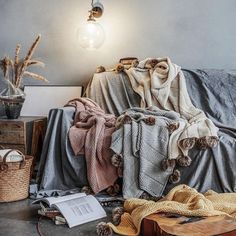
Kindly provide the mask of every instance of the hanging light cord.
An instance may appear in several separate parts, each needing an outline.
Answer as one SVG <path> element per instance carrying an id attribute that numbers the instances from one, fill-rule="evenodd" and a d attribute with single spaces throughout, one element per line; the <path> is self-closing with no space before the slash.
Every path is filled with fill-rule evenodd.
<path id="1" fill-rule="evenodd" d="M 92 0 L 91 3 L 92 9 L 94 5 L 94 0 Z M 97 0 L 97 3 L 99 3 L 99 0 Z"/>

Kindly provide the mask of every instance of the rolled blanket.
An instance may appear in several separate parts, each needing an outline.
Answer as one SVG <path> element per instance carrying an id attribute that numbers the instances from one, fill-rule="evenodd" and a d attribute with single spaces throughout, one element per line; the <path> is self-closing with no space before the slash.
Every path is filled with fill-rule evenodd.
<path id="1" fill-rule="evenodd" d="M 175 111 L 180 114 L 180 115 L 183 120 L 178 123 L 178 127 L 173 131 L 170 139 L 169 158 L 174 160 L 180 156 L 188 156 L 188 150 L 196 144 L 201 148 L 214 147 L 217 143 L 218 139 L 217 135 L 218 129 L 211 120 L 207 118 L 203 111 L 194 106 L 191 101 L 187 91 L 185 78 L 180 67 L 175 64 L 168 58 L 160 58 L 154 59 L 148 58 L 140 62 L 137 68 L 133 67 L 125 71 L 129 78 L 133 89 L 141 98 L 141 107 L 145 107 L 156 106 L 162 109 L 170 111 Z"/>
<path id="2" fill-rule="evenodd" d="M 198 192 L 193 188 L 191 188 L 185 185 L 179 185 L 174 188 L 162 199 L 156 202 L 139 199 L 132 198 L 125 201 L 124 206 L 124 211 L 125 211 L 121 217 L 120 222 L 118 226 L 113 225 L 112 223 L 107 223 L 113 230 L 115 232 L 121 235 L 130 235 L 134 236 L 139 235 L 141 223 L 144 218 L 149 215 L 154 213 L 163 212 L 178 214 L 188 216 L 207 216 L 228 215 L 236 218 L 236 193 L 223 193 L 219 194 L 211 190 L 207 191 L 206 193 L 202 194 Z"/>
<path id="3" fill-rule="evenodd" d="M 76 108 L 75 113 L 74 121 L 74 125 L 70 128 L 69 133 L 69 139 L 73 150 L 76 155 L 80 153 L 84 153 L 86 161 L 87 169 L 87 175 L 89 183 L 94 193 L 97 193 L 105 189 L 114 184 L 114 183 L 118 177 L 117 170 L 111 163 L 111 158 L 113 154 L 111 149 L 109 148 L 111 143 L 111 134 L 115 131 L 115 127 L 116 117 L 110 114 L 106 114 L 98 105 L 90 99 L 86 98 L 78 98 L 68 102 L 67 106 L 72 106 Z"/>

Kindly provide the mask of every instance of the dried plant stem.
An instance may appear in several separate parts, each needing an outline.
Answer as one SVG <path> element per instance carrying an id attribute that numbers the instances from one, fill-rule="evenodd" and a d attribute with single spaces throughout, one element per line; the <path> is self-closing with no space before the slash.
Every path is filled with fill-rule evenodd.
<path id="1" fill-rule="evenodd" d="M 44 63 L 39 60 L 35 59 L 32 59 L 33 54 L 39 43 L 42 35 L 38 35 L 38 36 L 30 48 L 27 54 L 24 59 L 20 59 L 19 56 L 21 49 L 21 45 L 17 44 L 15 51 L 14 61 L 12 60 L 7 56 L 6 56 L 1 60 L 0 61 L 0 68 L 3 72 L 5 79 L 11 81 L 14 87 L 19 88 L 21 84 L 21 82 L 24 76 L 27 76 L 37 80 L 42 80 L 40 81 L 48 82 L 46 78 L 40 75 L 27 71 L 26 71 L 28 67 L 33 65 L 38 66 L 44 67 L 45 65 Z"/>
<path id="2" fill-rule="evenodd" d="M 48 80 L 44 77 L 34 73 L 27 71 L 25 71 L 24 74 L 25 75 L 33 78 L 39 80 L 46 82 L 48 82 Z"/>
<path id="3" fill-rule="evenodd" d="M 9 64 L 11 68 L 10 72 L 11 70 L 11 80 L 14 85 L 14 64 L 13 60 L 10 59 L 9 62 Z M 10 78 L 9 77 L 9 79 L 10 79 Z"/>
<path id="4" fill-rule="evenodd" d="M 14 62 L 7 56 L 5 56 L 0 62 L 1 68 L 3 72 L 4 77 L 7 79 L 9 79 L 10 73 L 11 71 L 11 76 L 12 76 L 11 78 L 13 83 L 14 75 Z"/>
<path id="5" fill-rule="evenodd" d="M 19 44 L 17 44 L 15 54 L 14 68 L 15 76 L 14 84 L 15 84 L 19 75 L 19 52 L 20 54 L 21 45 Z"/>
<path id="6" fill-rule="evenodd" d="M 5 56 L 1 61 L 1 66 L 3 73 L 4 77 L 6 78 L 8 74 L 9 68 L 9 58 Z"/>
<path id="7" fill-rule="evenodd" d="M 25 71 L 32 56 L 36 48 L 40 41 L 41 37 L 41 35 L 38 35 L 38 36 L 32 45 L 27 54 L 20 69 L 18 78 L 17 79 L 16 83 L 16 87 L 19 87 L 21 83 L 22 77 L 24 73 L 24 71 Z"/>

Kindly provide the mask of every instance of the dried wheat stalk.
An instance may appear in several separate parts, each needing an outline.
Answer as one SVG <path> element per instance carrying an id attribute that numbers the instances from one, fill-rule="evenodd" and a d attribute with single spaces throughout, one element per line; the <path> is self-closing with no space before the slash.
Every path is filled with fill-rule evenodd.
<path id="1" fill-rule="evenodd" d="M 26 70 L 28 66 L 34 65 L 44 67 L 45 65 L 44 63 L 40 61 L 35 59 L 31 59 L 35 50 L 39 43 L 42 35 L 38 35 L 38 36 L 30 48 L 25 58 L 23 59 L 19 59 L 20 49 L 21 51 L 21 46 L 19 43 L 16 47 L 14 61 L 9 58 L 10 57 L 5 57 L 1 60 L 0 61 L 0 68 L 3 72 L 4 76 L 6 79 L 10 79 L 9 77 L 9 73 L 12 72 L 11 77 L 12 82 L 15 87 L 19 87 L 23 78 L 24 75 L 39 80 L 46 82 L 48 82 L 46 78 L 37 74 L 27 71 Z"/>
<path id="2" fill-rule="evenodd" d="M 24 71 L 24 75 L 27 76 L 31 77 L 37 80 L 42 80 L 40 81 L 48 82 L 48 80 L 44 77 L 34 73 L 28 71 Z"/>
<path id="3" fill-rule="evenodd" d="M 3 74 L 5 78 L 8 77 L 8 79 L 11 71 L 12 73 L 12 79 L 14 76 L 14 62 L 7 56 L 5 56 L 1 61 L 1 68 L 3 72 Z"/>
<path id="4" fill-rule="evenodd" d="M 16 83 L 17 79 L 19 76 L 19 54 L 21 49 L 21 45 L 19 44 L 17 44 L 15 52 L 15 55 L 14 68 L 15 75 L 14 84 Z"/>
<path id="5" fill-rule="evenodd" d="M 9 64 L 10 70 L 9 70 L 11 73 L 11 80 L 14 85 L 14 61 L 9 58 Z"/>
<path id="6" fill-rule="evenodd" d="M 10 62 L 9 61 L 9 57 L 5 56 L 1 61 L 1 68 L 3 72 L 4 77 L 6 77 L 8 74 Z"/>
<path id="7" fill-rule="evenodd" d="M 27 54 L 20 69 L 18 78 L 17 79 L 16 83 L 16 87 L 19 87 L 21 83 L 22 77 L 28 65 L 29 61 L 30 61 L 33 54 L 40 41 L 41 37 L 41 35 L 38 35 L 38 36 L 32 45 Z"/>

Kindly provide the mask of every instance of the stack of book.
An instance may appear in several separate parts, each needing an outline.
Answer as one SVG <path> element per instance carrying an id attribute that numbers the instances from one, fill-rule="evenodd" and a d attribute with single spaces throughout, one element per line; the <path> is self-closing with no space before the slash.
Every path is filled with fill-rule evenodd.
<path id="1" fill-rule="evenodd" d="M 106 217 L 106 213 L 103 208 L 95 197 L 91 195 L 87 195 L 84 193 L 78 193 L 74 194 L 60 197 L 51 197 L 35 200 L 33 204 L 39 203 L 41 208 L 38 210 L 38 214 L 51 219 L 55 222 L 56 225 L 67 224 L 70 228 L 79 225 L 92 221 L 105 217 Z"/>
<path id="2" fill-rule="evenodd" d="M 52 220 L 53 220 L 56 225 L 66 224 L 66 221 L 62 214 L 61 215 L 60 211 L 54 208 L 49 207 L 48 205 L 42 202 L 40 202 L 40 207 L 42 208 L 38 210 L 38 214 L 42 216 L 46 217 Z"/>

